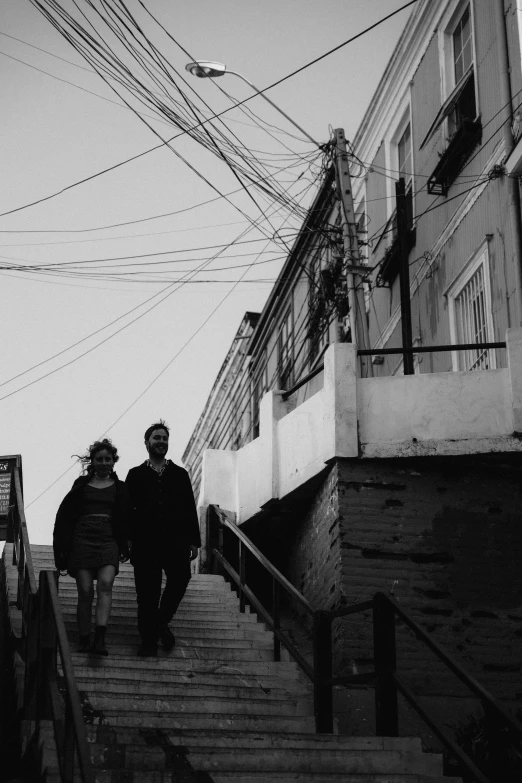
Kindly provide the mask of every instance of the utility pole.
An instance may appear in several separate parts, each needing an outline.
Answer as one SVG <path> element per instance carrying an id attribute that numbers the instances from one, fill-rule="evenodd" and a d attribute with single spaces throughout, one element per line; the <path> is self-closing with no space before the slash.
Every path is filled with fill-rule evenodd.
<path id="1" fill-rule="evenodd" d="M 402 348 L 409 348 L 413 347 L 411 311 L 409 266 L 408 253 L 408 226 L 406 208 L 405 179 L 401 178 L 395 184 L 396 198 L 397 227 L 400 259 L 399 275 L 401 312 Z M 412 352 L 404 352 L 403 357 L 403 367 L 404 375 L 414 374 L 414 358 Z"/>
<path id="2" fill-rule="evenodd" d="M 336 147 L 336 152 L 335 156 L 337 179 L 339 189 L 341 214 L 343 231 L 343 245 L 345 260 L 347 264 L 347 280 L 350 314 L 351 338 L 359 349 L 370 349 L 370 344 L 363 286 L 361 274 L 367 274 L 369 270 L 361 264 L 353 199 L 345 134 L 343 128 L 335 129 Z M 361 363 L 361 374 L 367 377 L 373 376 L 373 368 L 370 357 L 360 357 Z"/>

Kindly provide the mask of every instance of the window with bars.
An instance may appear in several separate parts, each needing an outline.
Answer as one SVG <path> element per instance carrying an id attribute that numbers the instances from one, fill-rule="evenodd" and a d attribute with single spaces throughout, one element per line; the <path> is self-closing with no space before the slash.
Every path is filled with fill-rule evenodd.
<path id="1" fill-rule="evenodd" d="M 487 250 L 484 250 L 475 262 L 471 264 L 467 272 L 452 288 L 449 295 L 450 305 L 450 322 L 452 334 L 452 342 L 456 344 L 485 343 L 493 341 L 493 327 L 491 313 L 491 300 L 489 280 L 489 270 Z M 454 369 L 464 371 L 483 370 L 495 368 L 495 351 L 487 348 L 475 348 L 455 352 L 453 359 Z"/>

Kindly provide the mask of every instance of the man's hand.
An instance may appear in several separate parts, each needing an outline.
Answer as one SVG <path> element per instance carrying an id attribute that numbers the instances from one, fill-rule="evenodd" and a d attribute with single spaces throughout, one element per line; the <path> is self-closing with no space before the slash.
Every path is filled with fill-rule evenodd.
<path id="1" fill-rule="evenodd" d="M 197 558 L 198 554 L 199 547 L 196 545 L 191 544 L 190 547 L 190 559 L 191 561 Z"/>

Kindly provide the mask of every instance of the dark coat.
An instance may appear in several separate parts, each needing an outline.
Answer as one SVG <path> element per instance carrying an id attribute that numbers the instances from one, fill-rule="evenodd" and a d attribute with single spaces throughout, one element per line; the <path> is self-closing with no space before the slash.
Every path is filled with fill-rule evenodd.
<path id="1" fill-rule="evenodd" d="M 76 524 L 82 513 L 83 489 L 91 479 L 90 475 L 78 477 L 73 484 L 72 488 L 62 501 L 57 512 L 53 534 L 53 548 L 56 567 L 64 570 L 67 556 L 71 549 L 73 535 Z M 129 529 L 130 503 L 125 483 L 116 477 L 116 492 L 114 510 L 111 520 L 114 538 L 117 542 L 120 553 L 126 553 Z"/>
<path id="2" fill-rule="evenodd" d="M 201 545 L 198 517 L 192 488 L 189 476 L 186 470 L 172 462 L 167 465 L 161 476 L 145 462 L 131 469 L 128 474 L 125 482 L 129 493 L 132 508 L 131 515 L 131 531 L 130 536 L 132 544 L 131 562 L 135 563 L 142 556 L 146 558 L 159 558 L 166 562 L 187 551 L 190 545 Z"/>

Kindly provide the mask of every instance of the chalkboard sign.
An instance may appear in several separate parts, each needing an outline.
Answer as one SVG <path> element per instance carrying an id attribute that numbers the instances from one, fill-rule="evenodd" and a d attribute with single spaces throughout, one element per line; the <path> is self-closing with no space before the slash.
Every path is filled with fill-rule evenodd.
<path id="1" fill-rule="evenodd" d="M 11 473 L 9 469 L 8 472 L 1 472 L 0 473 L 0 517 L 8 515 L 10 497 L 11 483 Z M 0 466 L 0 471 L 1 471 L 1 464 Z"/>

